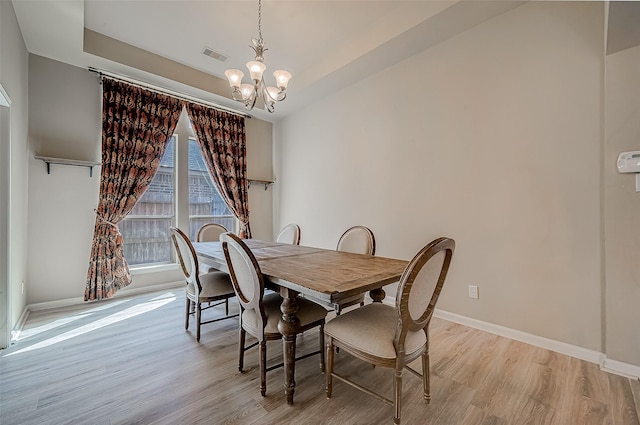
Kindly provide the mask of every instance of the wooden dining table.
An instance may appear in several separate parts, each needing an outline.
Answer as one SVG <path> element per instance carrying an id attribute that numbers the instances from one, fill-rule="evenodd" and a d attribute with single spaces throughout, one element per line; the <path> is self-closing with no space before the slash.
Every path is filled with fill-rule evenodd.
<path id="1" fill-rule="evenodd" d="M 385 296 L 383 286 L 398 281 L 409 261 L 375 256 L 350 253 L 319 248 L 252 239 L 243 240 L 256 258 L 267 285 L 281 295 L 283 299 L 281 307 L 282 315 L 278 327 L 283 336 L 283 347 L 285 382 L 285 393 L 288 404 L 292 404 L 295 390 L 295 358 L 296 336 L 300 327 L 300 321 L 296 315 L 297 309 L 296 298 L 300 295 L 327 305 L 332 305 L 352 296 L 369 291 L 370 296 L 374 302 L 382 302 Z M 219 269 L 228 272 L 225 256 L 220 242 L 195 242 L 193 245 L 200 261 Z"/>

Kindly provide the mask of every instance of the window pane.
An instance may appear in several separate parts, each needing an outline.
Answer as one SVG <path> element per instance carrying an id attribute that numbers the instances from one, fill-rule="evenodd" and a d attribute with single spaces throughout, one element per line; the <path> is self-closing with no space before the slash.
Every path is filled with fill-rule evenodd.
<path id="1" fill-rule="evenodd" d="M 196 240 L 197 233 L 201 226 L 208 223 L 218 223 L 222 225 L 230 231 L 235 231 L 235 219 L 228 207 L 221 197 L 208 172 L 200 147 L 195 139 L 189 139 L 189 190 L 190 238 Z"/>
<path id="2" fill-rule="evenodd" d="M 172 248 L 170 244 L 170 234 L 169 229 L 174 223 L 175 207 L 174 203 L 175 183 L 174 171 L 175 167 L 174 161 L 175 137 L 171 137 L 157 172 L 147 190 L 139 200 L 130 213 L 119 225 L 124 241 L 124 255 L 130 265 L 167 263 L 172 261 Z"/>

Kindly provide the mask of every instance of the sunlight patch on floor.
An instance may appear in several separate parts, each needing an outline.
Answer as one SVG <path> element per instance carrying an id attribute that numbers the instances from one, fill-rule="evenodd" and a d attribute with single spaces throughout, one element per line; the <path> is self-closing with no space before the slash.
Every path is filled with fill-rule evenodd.
<path id="1" fill-rule="evenodd" d="M 150 301 L 139 304 L 90 323 L 40 342 L 25 348 L 6 354 L 5 357 L 23 353 L 47 347 L 93 331 L 118 322 L 137 316 L 156 309 L 176 300 L 175 293 L 168 293 L 152 298 Z M 59 323 L 55 326 L 52 326 L 50 329 L 61 326 L 65 323 Z M 66 322 L 69 323 L 82 317 L 78 317 Z M 84 314 L 85 317 L 91 314 Z"/>
<path id="2" fill-rule="evenodd" d="M 67 324 L 79 319 L 81 319 L 93 313 L 115 307 L 129 301 L 130 300 L 120 300 L 118 301 L 113 301 L 99 305 L 88 310 L 85 310 L 77 314 L 45 324 L 41 326 L 35 327 L 28 329 L 22 329 L 13 332 L 12 342 L 23 340 L 27 338 L 35 336 L 43 332 L 45 332 Z"/>
<path id="3" fill-rule="evenodd" d="M 49 323 L 44 324 L 44 325 L 21 331 L 19 335 L 15 340 L 23 340 L 35 336 L 39 334 L 65 325 L 73 322 L 80 319 L 90 316 L 89 312 L 70 317 L 59 319 Z"/>

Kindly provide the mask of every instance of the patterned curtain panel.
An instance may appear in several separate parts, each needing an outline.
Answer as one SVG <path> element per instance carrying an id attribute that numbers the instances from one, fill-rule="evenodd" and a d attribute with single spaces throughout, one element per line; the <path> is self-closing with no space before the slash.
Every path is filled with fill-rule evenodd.
<path id="1" fill-rule="evenodd" d="M 249 222 L 248 195 L 248 183 L 246 175 L 246 147 L 245 122 L 243 117 L 192 103 L 186 103 L 186 108 L 204 158 L 212 178 L 221 196 L 240 223 L 239 237 L 244 238 L 250 238 L 251 234 Z"/>
<path id="2" fill-rule="evenodd" d="M 102 163 L 99 200 L 84 298 L 86 301 L 112 297 L 118 289 L 125 287 L 131 283 L 131 275 L 123 253 L 123 240 L 117 224 L 123 220 L 146 190 L 157 170 L 169 140 L 174 131 L 182 110 L 182 101 L 177 99 L 104 77 L 103 82 L 102 138 Z"/>

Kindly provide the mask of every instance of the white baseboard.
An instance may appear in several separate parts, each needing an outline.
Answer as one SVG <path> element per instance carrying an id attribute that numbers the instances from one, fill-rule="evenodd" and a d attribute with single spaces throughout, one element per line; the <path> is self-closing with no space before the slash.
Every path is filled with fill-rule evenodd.
<path id="1" fill-rule="evenodd" d="M 640 366 L 630 364 L 607 358 L 605 358 L 604 363 L 601 367 L 602 370 L 608 372 L 634 379 L 640 379 Z M 638 407 L 640 410 L 640 405 Z"/>
<path id="2" fill-rule="evenodd" d="M 604 354 L 597 351 L 538 336 L 510 328 L 470 318 L 456 314 L 436 309 L 434 316 L 453 322 L 518 341 L 573 357 L 593 363 L 602 364 L 605 358 Z"/>
<path id="3" fill-rule="evenodd" d="M 517 330 L 444 311 L 436 309 L 434 316 L 446 320 L 515 340 L 593 363 L 598 364 L 603 371 L 630 378 L 640 379 L 640 366 L 630 364 L 606 358 L 605 354 L 597 351 L 550 339 L 531 334 Z"/>

